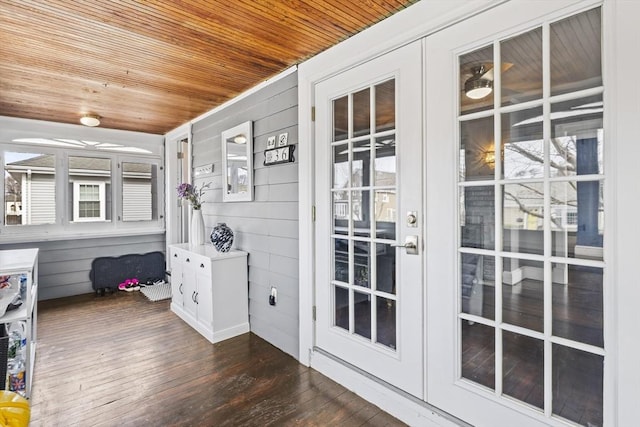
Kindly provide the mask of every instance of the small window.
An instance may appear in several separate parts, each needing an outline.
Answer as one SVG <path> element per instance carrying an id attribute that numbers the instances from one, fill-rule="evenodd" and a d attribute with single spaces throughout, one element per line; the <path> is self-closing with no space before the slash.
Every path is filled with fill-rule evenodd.
<path id="1" fill-rule="evenodd" d="M 74 209 L 73 222 L 105 221 L 105 185 L 102 181 L 98 183 L 77 181 L 73 183 L 74 187 Z"/>
<path id="2" fill-rule="evenodd" d="M 157 165 L 149 163 L 135 162 L 122 162 L 122 221 L 149 221 L 157 218 Z"/>
<path id="3" fill-rule="evenodd" d="M 71 199 L 70 204 L 72 222 L 86 222 L 109 221 L 111 217 L 111 159 L 99 157 L 69 156 L 69 179 Z"/>

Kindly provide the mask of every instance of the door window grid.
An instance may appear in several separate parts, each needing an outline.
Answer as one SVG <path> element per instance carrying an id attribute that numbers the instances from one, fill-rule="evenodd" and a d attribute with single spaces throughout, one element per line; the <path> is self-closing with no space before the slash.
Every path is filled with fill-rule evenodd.
<path id="1" fill-rule="evenodd" d="M 373 343 L 377 343 L 387 349 L 396 350 L 396 323 L 397 299 L 394 286 L 389 286 L 378 278 L 380 264 L 384 274 L 394 276 L 390 279 L 395 284 L 395 268 L 390 272 L 384 268 L 388 262 L 383 254 L 391 252 L 395 266 L 395 249 L 389 245 L 395 243 L 396 223 L 395 135 L 395 119 L 391 120 L 375 108 L 382 99 L 388 101 L 391 85 L 391 98 L 395 105 L 394 87 L 396 82 L 392 79 L 350 93 L 333 101 L 333 132 L 334 140 L 331 144 L 333 156 L 333 179 L 331 191 L 334 223 L 332 236 L 334 273 L 332 283 L 333 289 L 334 325 Z M 383 156 L 378 153 L 379 149 L 393 151 L 391 157 L 393 176 L 385 177 Z M 354 116 L 357 105 L 366 106 L 365 121 Z M 379 221 L 391 223 L 391 230 L 382 231 L 378 230 Z M 390 333 L 384 325 L 391 325 L 392 329 Z"/>
<path id="2" fill-rule="evenodd" d="M 601 249 L 594 259 L 575 257 L 554 251 L 552 227 L 572 226 L 575 230 L 578 216 L 576 206 L 559 203 L 550 191 L 559 185 L 577 188 L 581 185 L 593 186 L 592 192 L 599 192 L 597 230 L 602 237 L 602 187 L 604 180 L 602 165 L 602 123 L 599 119 L 597 141 L 586 142 L 597 148 L 598 168 L 582 174 L 559 174 L 552 164 L 551 148 L 557 147 L 551 141 L 555 106 L 563 102 L 580 100 L 589 97 L 596 97 L 595 106 L 602 116 L 602 85 L 550 97 L 550 23 L 542 27 L 543 43 L 543 95 L 542 99 L 502 107 L 499 103 L 502 98 L 500 82 L 502 69 L 495 68 L 493 101 L 498 105 L 480 112 L 477 108 L 466 114 L 462 111 L 459 120 L 462 139 L 465 125 L 485 118 L 493 121 L 493 140 L 498 142 L 489 148 L 481 160 L 492 163 L 491 175 L 467 177 L 469 166 L 465 159 L 464 147 L 460 151 L 459 185 L 460 195 L 460 226 L 467 229 L 474 218 L 465 211 L 465 190 L 488 188 L 493 189 L 493 194 L 484 194 L 492 199 L 494 217 L 491 221 L 494 246 L 482 244 L 483 230 L 475 233 L 467 230 L 461 234 L 459 253 L 461 293 L 459 315 L 462 337 L 460 348 L 467 352 L 464 341 L 469 335 L 469 326 L 475 322 L 495 329 L 495 341 L 488 347 L 493 347 L 496 356 L 491 362 L 495 369 L 495 378 L 475 378 L 460 364 L 462 377 L 493 389 L 497 396 L 507 395 L 539 407 L 546 417 L 556 416 L 561 396 L 554 395 L 552 386 L 559 381 L 559 355 L 577 351 L 581 358 L 601 361 L 605 354 L 603 341 L 589 343 L 561 331 L 554 316 L 554 283 L 556 272 L 580 269 L 595 269 L 600 278 L 600 299 L 603 293 L 602 279 L 604 266 Z M 543 332 L 505 322 L 502 309 L 495 309 L 495 318 L 488 318 L 481 313 L 473 313 L 471 299 L 465 297 L 464 275 L 486 266 L 493 271 L 493 276 L 502 278 L 507 257 L 516 260 L 542 262 L 542 282 L 544 299 Z M 543 126 L 543 166 L 541 178 L 521 180 L 517 177 L 504 177 L 503 171 L 505 147 L 500 144 L 510 142 L 494 136 L 502 134 L 502 120 L 505 113 L 515 113 L 540 106 L 544 114 L 539 118 Z M 516 247 L 508 251 L 504 248 L 505 199 L 502 194 L 507 186 L 522 187 L 531 184 L 542 186 L 542 206 L 543 247 L 539 253 L 527 253 Z M 522 397 L 514 396 L 509 388 L 509 378 L 504 377 L 513 345 L 514 333 L 535 339 L 544 344 L 541 348 L 532 342 L 528 347 L 540 349 L 543 355 L 543 387 L 538 405 Z M 503 308 L 505 304 L 502 281 L 496 279 L 494 301 L 495 308 Z M 501 41 L 495 41 L 492 46 L 494 64 L 501 64 Z M 554 206 L 559 204 L 565 216 L 557 221 L 553 218 Z M 466 234 L 476 235 L 480 244 L 465 245 Z M 475 258 L 481 259 L 470 266 L 468 262 Z M 508 339 L 503 346 L 503 337 Z M 539 268 L 530 270 L 539 272 Z"/>

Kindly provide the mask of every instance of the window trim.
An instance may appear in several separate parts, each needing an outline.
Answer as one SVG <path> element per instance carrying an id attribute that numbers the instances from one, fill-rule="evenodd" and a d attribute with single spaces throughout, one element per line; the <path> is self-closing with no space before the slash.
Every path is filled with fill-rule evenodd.
<path id="1" fill-rule="evenodd" d="M 70 222 L 101 222 L 106 220 L 106 201 L 105 182 L 101 182 L 81 180 L 73 180 L 73 216 Z M 80 186 L 91 186 L 98 187 L 98 200 L 100 204 L 100 213 L 98 217 L 80 217 L 80 202 L 85 200 L 80 200 Z"/>
<path id="2" fill-rule="evenodd" d="M 118 188 L 124 188 L 125 178 L 124 163 L 143 163 L 151 166 L 151 174 L 152 178 L 151 183 L 152 199 L 151 220 L 126 219 L 124 205 L 124 192 L 120 191 L 117 195 L 119 197 L 118 204 L 118 216 L 120 222 L 128 224 L 145 223 L 145 222 L 162 220 L 165 208 L 164 201 L 164 169 L 159 159 L 138 157 L 132 156 L 128 153 L 125 155 L 120 155 L 118 161 L 119 177 Z M 154 184 L 153 177 L 154 172 L 156 176 L 156 180 Z"/>
<path id="3" fill-rule="evenodd" d="M 165 231 L 164 209 L 165 193 L 164 159 L 162 152 L 147 154 L 139 154 L 99 151 L 83 149 L 60 148 L 38 145 L 10 143 L 0 139 L 0 172 L 5 173 L 5 152 L 11 152 L 41 154 L 50 154 L 55 156 L 55 179 L 56 203 L 55 210 L 56 218 L 55 223 L 30 225 L 5 225 L 5 191 L 0 192 L 0 243 L 34 242 L 46 240 L 66 240 L 72 238 L 86 238 L 122 235 L 132 235 L 161 233 Z M 110 190 L 104 189 L 104 217 L 101 221 L 91 220 L 73 220 L 78 217 L 74 208 L 76 197 L 71 201 L 75 185 L 69 178 L 69 158 L 74 156 L 97 157 L 111 160 L 111 186 Z M 122 220 L 122 194 L 121 163 L 126 161 L 149 163 L 157 167 L 156 185 L 157 195 L 153 208 L 157 214 L 151 220 L 127 222 Z M 109 193 L 111 198 L 111 206 L 107 204 Z"/>

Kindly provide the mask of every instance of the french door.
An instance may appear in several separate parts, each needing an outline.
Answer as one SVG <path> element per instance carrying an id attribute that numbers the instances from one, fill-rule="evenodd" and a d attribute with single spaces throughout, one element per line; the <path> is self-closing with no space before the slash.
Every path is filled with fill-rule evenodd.
<path id="1" fill-rule="evenodd" d="M 424 393 L 423 323 L 422 174 L 422 93 L 421 86 L 422 48 L 418 41 L 316 85 L 316 260 L 316 347 L 415 396 L 422 397 Z"/>
<path id="2" fill-rule="evenodd" d="M 427 203 L 427 372 L 427 401 L 477 426 L 573 425 L 598 426 L 606 424 L 605 389 L 607 296 L 604 251 L 604 186 L 603 86 L 601 60 L 601 8 L 591 1 L 508 2 L 426 38 L 426 195 L 445 188 L 439 203 Z"/>

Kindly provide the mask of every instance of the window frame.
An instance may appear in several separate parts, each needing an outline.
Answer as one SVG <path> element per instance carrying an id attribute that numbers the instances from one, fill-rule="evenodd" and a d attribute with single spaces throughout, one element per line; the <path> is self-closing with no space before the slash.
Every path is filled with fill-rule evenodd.
<path id="1" fill-rule="evenodd" d="M 114 199 L 114 204 L 117 204 L 117 220 L 125 224 L 143 224 L 150 221 L 162 220 L 165 207 L 163 202 L 165 189 L 164 184 L 164 169 L 159 158 L 132 156 L 129 153 L 119 156 L 117 165 L 118 173 L 117 182 L 120 189 L 124 189 L 124 184 L 125 176 L 123 163 L 139 163 L 150 164 L 153 176 L 155 166 L 156 182 L 151 181 L 153 192 L 155 189 L 155 203 L 152 196 L 152 220 L 125 219 L 124 206 L 124 192 L 120 191 L 117 195 L 118 199 Z"/>
<path id="2" fill-rule="evenodd" d="M 106 192 L 105 188 L 106 186 L 104 182 L 89 181 L 83 180 L 73 180 L 73 214 L 71 221 L 75 223 L 80 222 L 102 222 L 106 220 Z M 98 187 L 98 200 L 100 204 L 100 213 L 98 217 L 80 217 L 80 202 L 88 200 L 80 200 L 80 186 L 91 186 Z"/>
<path id="3" fill-rule="evenodd" d="M 151 234 L 165 232 L 164 213 L 164 203 L 165 197 L 163 157 L 162 146 L 149 150 L 149 154 L 88 149 L 61 148 L 44 145 L 8 142 L 0 140 L 0 172 L 5 173 L 5 152 L 12 152 L 55 155 L 55 181 L 56 201 L 55 209 L 56 221 L 50 224 L 22 225 L 6 225 L 5 220 L 6 206 L 4 189 L 0 195 L 0 208 L 2 212 L 0 219 L 0 243 L 19 242 L 30 242 L 46 240 L 66 240 L 70 238 L 85 238 L 121 235 Z M 71 182 L 69 178 L 69 158 L 74 156 L 95 157 L 109 159 L 111 163 L 111 185 L 109 190 L 104 186 L 104 193 L 101 220 L 89 220 L 77 219 L 77 195 L 73 194 L 77 182 L 98 184 L 94 181 L 79 180 Z M 121 166 L 122 162 L 133 162 L 148 163 L 156 166 L 157 172 L 155 186 L 157 193 L 152 209 L 156 213 L 151 220 L 137 221 L 122 221 L 123 180 L 121 174 Z M 130 142 L 128 146 L 150 148 L 146 145 Z M 112 203 L 109 208 L 107 201 L 110 195 Z"/>

